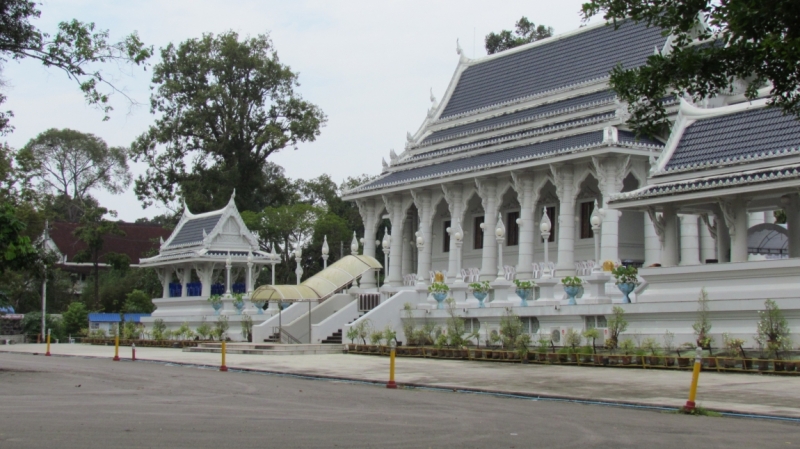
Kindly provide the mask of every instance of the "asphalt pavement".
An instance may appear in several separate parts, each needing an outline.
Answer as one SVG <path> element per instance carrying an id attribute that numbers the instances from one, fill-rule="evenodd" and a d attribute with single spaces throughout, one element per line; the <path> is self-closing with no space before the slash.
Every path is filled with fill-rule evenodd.
<path id="1" fill-rule="evenodd" d="M 322 381 L 253 372 L 221 372 L 213 368 L 129 361 L 113 362 L 109 358 L 51 357 L 0 353 L 0 448 L 234 448 L 257 447 L 277 448 L 356 447 L 395 448 L 415 447 L 432 448 L 560 448 L 791 447 L 800 446 L 800 425 L 790 422 L 683 415 L 639 409 L 517 399 L 416 388 L 392 390 L 373 384 L 326 380 Z M 344 356 L 355 362 L 365 357 Z"/>

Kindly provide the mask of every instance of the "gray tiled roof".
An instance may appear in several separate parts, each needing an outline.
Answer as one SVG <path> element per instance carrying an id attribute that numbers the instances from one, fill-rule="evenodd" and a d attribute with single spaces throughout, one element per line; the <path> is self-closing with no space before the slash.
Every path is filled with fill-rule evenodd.
<path id="1" fill-rule="evenodd" d="M 428 136 L 421 142 L 421 146 L 449 139 L 453 137 L 469 135 L 479 132 L 511 126 L 535 120 L 550 115 L 575 109 L 580 109 L 593 105 L 612 101 L 617 95 L 612 91 L 608 90 L 546 104 L 532 108 L 511 113 L 434 132 Z"/>
<path id="2" fill-rule="evenodd" d="M 178 230 L 178 233 L 170 243 L 170 247 L 190 243 L 202 241 L 203 237 L 203 231 L 210 233 L 220 220 L 222 213 L 219 214 L 191 219 L 185 222 L 182 227 Z"/>
<path id="3" fill-rule="evenodd" d="M 525 50 L 499 57 L 468 67 L 462 74 L 456 87 L 441 116 L 443 118 L 560 88 L 604 77 L 620 62 L 627 69 L 645 64 L 647 57 L 653 54 L 655 48 L 661 49 L 666 39 L 656 27 L 649 28 L 643 23 L 626 22 L 616 31 L 612 25 L 602 26 L 566 37 L 537 45 Z"/>
<path id="4" fill-rule="evenodd" d="M 384 177 L 362 186 L 357 190 L 368 190 L 414 180 L 432 178 L 462 172 L 466 172 L 481 168 L 486 168 L 564 152 L 583 147 L 597 146 L 603 142 L 603 131 L 595 131 L 583 134 L 571 136 L 555 140 L 546 141 L 498 151 L 420 167 L 402 171 L 393 172 Z"/>
<path id="5" fill-rule="evenodd" d="M 616 117 L 613 111 L 602 114 L 598 114 L 573 120 L 557 123 L 553 123 L 543 127 L 536 127 L 484 139 L 477 140 L 469 143 L 442 148 L 432 151 L 421 153 L 404 160 L 401 165 L 415 162 L 457 152 L 491 145 L 553 132 L 578 125 L 586 125 L 603 121 L 607 121 Z"/>
<path id="6" fill-rule="evenodd" d="M 620 194 L 611 199 L 610 203 L 622 203 L 637 200 L 670 196 L 707 190 L 709 199 L 715 199 L 718 194 L 718 190 L 731 187 L 737 187 L 789 180 L 800 179 L 800 165 L 795 164 L 781 167 L 771 167 L 732 174 L 725 174 L 696 179 L 684 180 L 651 185 L 633 191 Z"/>
<path id="7" fill-rule="evenodd" d="M 744 162 L 750 159 L 762 158 L 797 152 L 800 148 L 800 124 L 795 117 L 783 115 L 779 109 L 771 108 L 761 108 L 697 121 L 685 129 L 681 139 L 666 166 L 666 171 L 675 171 L 685 169 L 699 169 L 705 166 Z"/>

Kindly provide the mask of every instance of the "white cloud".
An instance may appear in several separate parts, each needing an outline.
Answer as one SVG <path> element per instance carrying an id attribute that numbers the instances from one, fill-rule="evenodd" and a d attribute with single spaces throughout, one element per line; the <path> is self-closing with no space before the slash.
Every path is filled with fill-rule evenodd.
<path id="1" fill-rule="evenodd" d="M 427 113 L 429 88 L 441 99 L 457 64 L 456 37 L 468 55 L 484 56 L 483 37 L 490 32 L 511 29 L 520 16 L 554 27 L 557 33 L 569 31 L 580 26 L 579 10 L 583 0 L 471 1 L 214 1 L 171 0 L 167 1 L 110 2 L 79 0 L 62 0 L 43 3 L 41 20 L 35 22 L 44 30 L 54 30 L 58 21 L 75 18 L 96 23 L 100 29 L 110 29 L 113 39 L 137 29 L 143 41 L 158 48 L 210 32 L 217 33 L 232 29 L 245 36 L 269 32 L 283 62 L 300 73 L 300 94 L 321 107 L 330 119 L 318 141 L 301 145 L 297 152 L 287 148 L 271 159 L 284 167 L 291 178 L 312 178 L 328 172 L 338 182 L 346 177 L 379 172 L 381 158 L 393 147 L 399 152 L 403 148 L 406 131 L 415 131 Z M 14 111 L 15 132 L 6 139 L 17 148 L 47 128 L 71 128 L 101 136 L 110 144 L 126 146 L 153 122 L 148 108 L 150 71 L 124 69 L 131 75 L 119 74 L 119 81 L 142 106 L 131 110 L 118 95 L 111 121 L 101 122 L 102 114 L 86 106 L 76 86 L 57 70 L 45 69 L 32 61 L 7 62 L 2 75 L 8 82 L 6 108 Z M 160 213 L 155 207 L 143 211 L 131 190 L 115 197 L 98 191 L 97 195 L 103 205 L 118 210 L 120 218 L 128 220 Z M 144 166 L 133 166 L 134 174 L 142 173 Z"/>

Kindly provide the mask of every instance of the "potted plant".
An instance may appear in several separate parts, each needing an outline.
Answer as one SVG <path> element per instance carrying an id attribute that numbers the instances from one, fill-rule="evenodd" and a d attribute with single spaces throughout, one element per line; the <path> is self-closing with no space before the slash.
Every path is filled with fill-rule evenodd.
<path id="1" fill-rule="evenodd" d="M 612 273 L 615 278 L 615 283 L 624 296 L 623 301 L 625 303 L 630 303 L 629 294 L 635 289 L 638 284 L 638 269 L 633 266 L 627 266 L 621 265 L 616 267 L 612 271 Z"/>
<path id="2" fill-rule="evenodd" d="M 220 315 L 220 309 L 223 307 L 222 298 L 220 295 L 211 295 L 208 299 L 208 301 L 211 305 L 214 310 L 216 315 Z"/>
<path id="3" fill-rule="evenodd" d="M 253 300 L 252 296 L 251 295 L 250 301 L 257 310 L 257 314 L 263 314 L 263 309 L 266 304 L 266 301 L 262 300 Z"/>
<path id="4" fill-rule="evenodd" d="M 483 281 L 481 282 L 471 283 L 467 286 L 472 292 L 473 296 L 479 301 L 479 308 L 485 308 L 484 300 L 488 294 L 489 290 L 491 289 L 489 281 Z"/>
<path id="5" fill-rule="evenodd" d="M 722 339 L 726 349 L 726 357 L 722 359 L 722 364 L 724 368 L 729 369 L 735 368 L 736 361 L 735 357 L 741 353 L 742 355 L 743 353 L 742 345 L 744 344 L 744 339 L 731 338 L 728 333 L 723 333 Z"/>
<path id="6" fill-rule="evenodd" d="M 243 297 L 244 295 L 240 293 L 236 293 L 232 295 L 233 297 L 233 304 L 234 306 L 237 310 L 239 315 L 241 315 L 244 308 L 245 303 Z"/>
<path id="7" fill-rule="evenodd" d="M 674 333 L 667 330 L 662 338 L 663 342 L 663 347 L 665 355 L 665 366 L 671 367 L 675 365 L 675 358 L 671 354 L 673 350 L 674 346 Z"/>
<path id="8" fill-rule="evenodd" d="M 567 276 L 562 279 L 562 284 L 564 285 L 564 289 L 569 298 L 568 304 L 572 305 L 576 305 L 575 297 L 578 295 L 583 284 L 583 280 L 576 276 Z"/>
<path id="9" fill-rule="evenodd" d="M 444 301 L 447 296 L 449 291 L 449 287 L 443 282 L 433 282 L 428 288 L 429 293 L 431 293 L 434 298 L 437 302 L 437 309 L 444 309 Z"/>
<path id="10" fill-rule="evenodd" d="M 537 340 L 538 345 L 537 354 L 537 360 L 541 362 L 547 361 L 546 360 L 547 349 L 550 342 L 549 338 L 541 337 Z"/>
<path id="11" fill-rule="evenodd" d="M 535 282 L 531 281 L 527 281 L 516 279 L 515 278 L 514 283 L 516 287 L 516 294 L 520 297 L 521 301 L 521 306 L 528 306 L 527 300 L 532 297 L 534 287 L 536 286 Z"/>
<path id="12" fill-rule="evenodd" d="M 358 330 L 356 326 L 351 326 L 346 333 L 346 337 L 350 340 L 350 344 L 348 346 L 348 351 L 357 351 L 357 346 L 354 342 L 359 336 Z"/>
<path id="13" fill-rule="evenodd" d="M 530 345 L 532 341 L 530 334 L 524 333 L 519 335 L 518 335 L 515 341 L 515 347 L 516 353 L 523 363 L 527 363 L 529 350 Z"/>
<path id="14" fill-rule="evenodd" d="M 623 352 L 622 361 L 622 365 L 630 365 L 632 361 L 632 355 L 636 348 L 634 341 L 631 338 L 627 338 L 621 342 L 619 346 L 621 351 Z"/>
<path id="15" fill-rule="evenodd" d="M 652 366 L 656 366 L 661 365 L 660 360 L 660 356 L 659 352 L 661 348 L 657 342 L 654 338 L 649 337 L 645 338 L 641 346 L 644 351 L 650 352 L 650 356 L 647 357 L 647 363 Z"/>
<path id="16" fill-rule="evenodd" d="M 692 357 L 683 357 L 680 352 L 680 348 L 677 349 L 678 355 L 677 359 L 679 368 L 685 368 L 689 366 L 692 361 Z M 691 342 L 687 342 L 680 346 L 685 350 L 690 351 L 695 348 Z"/>
<path id="17" fill-rule="evenodd" d="M 369 336 L 371 345 L 369 349 L 370 353 L 378 353 L 380 348 L 379 347 L 384 337 L 383 332 L 379 331 L 372 331 Z"/>
<path id="18" fill-rule="evenodd" d="M 571 362 L 577 362 L 577 351 L 576 347 L 580 345 L 582 338 L 581 334 L 577 331 L 571 328 L 568 328 L 565 335 L 564 339 L 564 343 L 568 348 L 568 360 Z"/>

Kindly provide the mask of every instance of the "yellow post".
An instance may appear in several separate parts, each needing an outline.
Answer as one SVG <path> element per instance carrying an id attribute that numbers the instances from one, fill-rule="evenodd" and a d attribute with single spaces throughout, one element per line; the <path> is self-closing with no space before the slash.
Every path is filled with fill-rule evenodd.
<path id="1" fill-rule="evenodd" d="M 46 342 L 47 346 L 46 351 L 46 356 L 51 356 L 50 350 L 51 330 L 52 329 L 48 329 L 47 331 Z"/>
<path id="2" fill-rule="evenodd" d="M 113 359 L 113 361 L 118 361 L 120 360 L 119 355 L 119 326 L 118 323 L 116 327 L 117 331 L 115 335 L 115 355 Z"/>
<path id="3" fill-rule="evenodd" d="M 226 342 L 224 339 L 221 343 L 221 354 L 222 362 L 220 367 L 220 371 L 225 372 L 229 371 L 228 370 L 225 359 L 226 359 Z"/>
<path id="4" fill-rule="evenodd" d="M 697 346 L 696 352 L 696 356 L 694 365 L 693 370 L 692 381 L 690 389 L 688 401 L 684 407 L 684 412 L 692 412 L 695 408 L 695 402 L 700 371 L 701 371 L 702 359 L 702 348 Z"/>
<path id="5" fill-rule="evenodd" d="M 395 368 L 396 344 L 394 341 L 390 341 L 390 367 L 389 380 L 386 387 L 390 389 L 396 389 L 397 387 L 395 380 Z"/>

